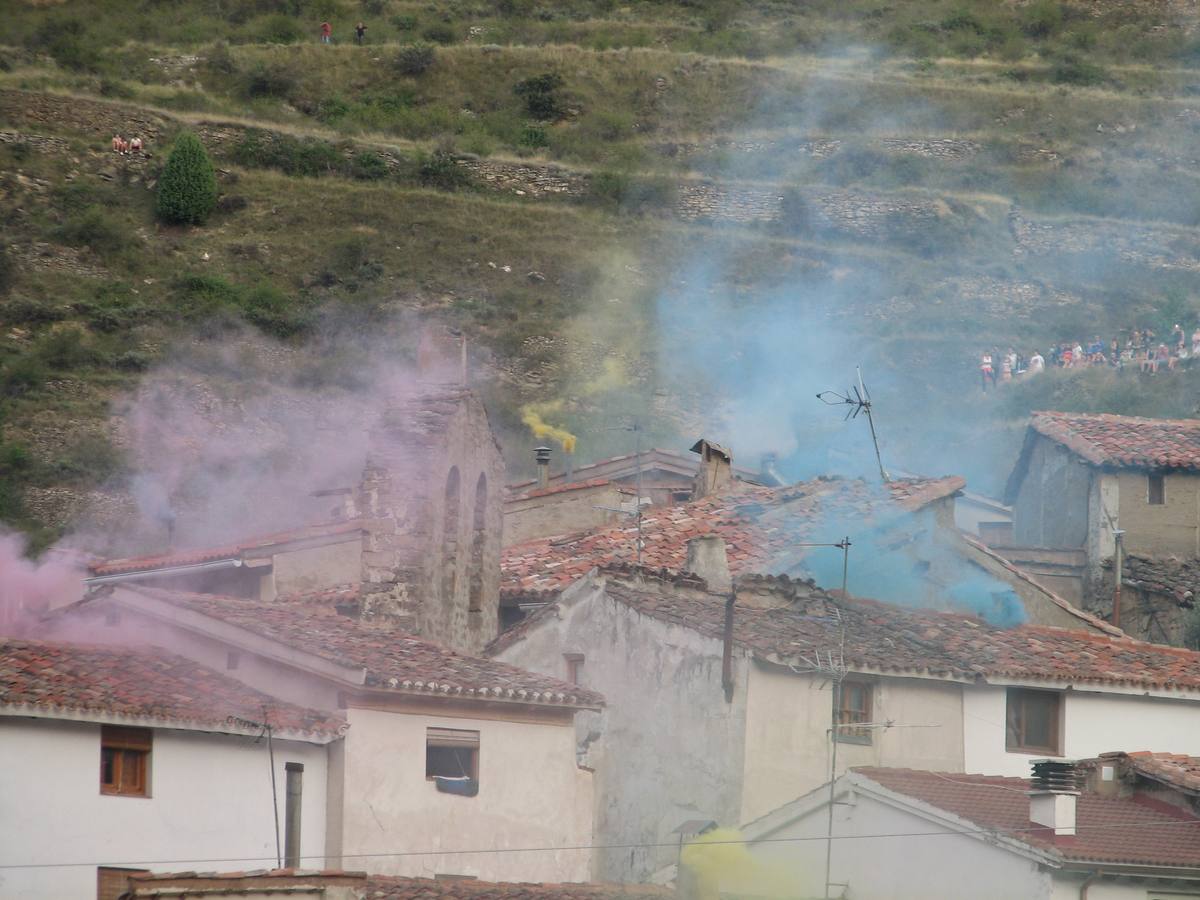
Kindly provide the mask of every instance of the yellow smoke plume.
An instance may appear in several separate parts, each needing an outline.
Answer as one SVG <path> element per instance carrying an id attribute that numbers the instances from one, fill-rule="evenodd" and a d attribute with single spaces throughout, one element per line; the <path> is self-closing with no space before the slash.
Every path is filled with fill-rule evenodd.
<path id="1" fill-rule="evenodd" d="M 761 897 L 792 898 L 802 896 L 799 878 L 778 865 L 760 859 L 751 854 L 741 833 L 734 828 L 717 828 L 695 838 L 683 848 L 680 858 L 680 892 L 685 896 L 691 895 L 699 900 L 718 900 L 724 893 Z M 685 882 L 692 888 L 688 892 Z"/>
<path id="2" fill-rule="evenodd" d="M 554 401 L 549 403 L 531 404 L 524 406 L 521 413 L 522 422 L 530 428 L 536 438 L 541 439 L 551 439 L 559 443 L 566 453 L 574 453 L 577 439 L 575 435 L 563 428 L 549 424 L 543 417 L 559 412 L 562 407 L 562 401 Z"/>

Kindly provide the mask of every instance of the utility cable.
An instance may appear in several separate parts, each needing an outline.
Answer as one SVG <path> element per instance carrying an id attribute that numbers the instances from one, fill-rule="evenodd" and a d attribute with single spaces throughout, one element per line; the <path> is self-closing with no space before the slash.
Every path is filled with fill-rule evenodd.
<path id="1" fill-rule="evenodd" d="M 598 850 L 616 850 L 669 847 L 678 848 L 678 841 L 663 842 L 473 849 L 452 849 L 338 854 L 341 859 L 397 858 L 427 856 L 452 856 L 497 853 L 559 852 Z M 118 867 L 184 865 L 227 862 L 271 862 L 275 857 L 230 855 L 218 858 L 150 860 L 53 863 L 0 864 L 0 870 L 81 867 Z M 999 837 L 1050 831 L 1046 826 L 1032 826 L 1010 829 L 965 829 L 930 832 L 897 832 L 854 835 L 833 835 L 832 840 L 850 841 L 908 838 L 964 836 Z M 1152 823 L 1134 821 L 1077 827 L 1077 835 L 1128 828 L 1143 830 L 1184 826 L 1200 829 L 1200 819 L 1182 820 Z M 817 836 L 719 840 L 705 841 L 697 846 L 743 845 L 801 843 L 828 840 L 824 834 Z M 325 854 L 302 855 L 301 859 L 325 859 Z"/>

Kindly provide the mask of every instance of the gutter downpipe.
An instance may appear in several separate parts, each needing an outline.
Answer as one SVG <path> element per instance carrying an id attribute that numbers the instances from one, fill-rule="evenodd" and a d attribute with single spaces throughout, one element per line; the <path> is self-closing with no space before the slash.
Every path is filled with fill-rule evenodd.
<path id="1" fill-rule="evenodd" d="M 723 637 L 722 672 L 722 683 L 726 702 L 730 703 L 733 699 L 734 687 L 732 671 L 732 650 L 734 623 L 734 614 L 736 599 L 736 592 L 731 590 L 725 605 L 725 611 Z"/>
<path id="2" fill-rule="evenodd" d="M 1102 874 L 1101 869 L 1097 869 L 1085 878 L 1080 887 L 1079 894 L 1079 900 L 1088 900 L 1088 894 L 1091 886 Z"/>

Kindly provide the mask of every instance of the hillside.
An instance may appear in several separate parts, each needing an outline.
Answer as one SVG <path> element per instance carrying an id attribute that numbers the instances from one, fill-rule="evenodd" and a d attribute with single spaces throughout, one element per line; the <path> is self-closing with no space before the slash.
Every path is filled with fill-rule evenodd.
<path id="1" fill-rule="evenodd" d="M 981 348 L 1034 347 L 1181 323 L 1190 335 L 1200 311 L 1200 172 L 1193 147 L 1200 121 L 1196 12 L 1175 4 L 951 3 L 733 4 L 728 2 L 420 5 L 399 0 L 94 3 L 85 19 L 65 5 L 29 2 L 10 15 L 0 77 L 0 158 L 5 253 L 0 282 L 0 516 L 44 544 L 82 520 L 118 531 L 146 510 L 139 479 L 158 463 L 135 423 L 150 385 L 171 407 L 220 432 L 237 415 L 249 430 L 277 435 L 262 457 L 285 453 L 286 428 L 258 425 L 249 398 L 284 387 L 300 406 L 363 396 L 375 367 L 411 361 L 419 319 L 433 317 L 468 332 L 475 367 L 514 471 L 528 469 L 531 440 L 520 419 L 531 412 L 579 436 L 579 460 L 631 450 L 630 422 L 639 421 L 647 441 L 676 444 L 702 431 L 730 444 L 747 463 L 775 451 L 795 476 L 869 466 L 863 429 L 812 399 L 818 391 L 847 387 L 861 363 L 873 392 L 889 466 L 928 473 L 961 472 L 986 491 L 1004 479 L 1022 414 L 1042 406 L 1162 415 L 1196 414 L 1197 368 L 1146 376 L 1097 370 L 1057 373 L 981 396 L 976 369 Z M 154 219 L 154 185 L 172 141 L 184 129 L 198 134 L 218 165 L 221 200 L 204 227 L 165 227 Z M 148 157 L 119 157 L 108 148 L 113 133 L 145 138 Z M 334 22 L 334 46 L 315 42 L 321 20 Z M 364 47 L 350 39 L 357 19 L 369 26 Z M 204 456 L 208 439 L 198 435 L 186 452 Z"/>

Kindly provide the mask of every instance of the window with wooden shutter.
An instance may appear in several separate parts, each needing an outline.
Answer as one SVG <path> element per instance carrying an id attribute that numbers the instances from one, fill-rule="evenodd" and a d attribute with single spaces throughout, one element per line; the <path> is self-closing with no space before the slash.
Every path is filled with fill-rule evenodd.
<path id="1" fill-rule="evenodd" d="M 143 797 L 149 796 L 149 769 L 152 746 L 152 731 L 148 729 L 113 726 L 101 726 L 101 764 L 100 781 L 101 793 L 112 795 Z"/>
<path id="2" fill-rule="evenodd" d="M 1007 693 L 1006 738 L 1006 749 L 1015 752 L 1046 754 L 1054 756 L 1061 755 L 1060 725 L 1061 709 L 1061 694 L 1051 691 L 1010 688 Z"/>
<path id="3" fill-rule="evenodd" d="M 853 726 L 870 723 L 872 714 L 872 683 L 847 680 L 841 684 L 836 739 L 843 742 L 871 744 L 871 731 L 866 728 L 857 728 Z"/>

